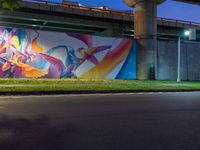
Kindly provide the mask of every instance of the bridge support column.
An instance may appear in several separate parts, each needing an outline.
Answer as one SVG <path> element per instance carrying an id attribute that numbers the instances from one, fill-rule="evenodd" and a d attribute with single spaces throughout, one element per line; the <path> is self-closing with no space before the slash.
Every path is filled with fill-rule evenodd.
<path id="1" fill-rule="evenodd" d="M 135 7 L 134 20 L 134 37 L 138 42 L 137 63 L 137 79 L 141 80 L 145 80 L 154 78 L 156 74 L 157 62 L 156 58 L 157 46 L 157 21 L 156 19 L 157 15 L 157 11 L 156 7 L 158 2 L 159 3 L 163 1 L 164 0 L 124 0 L 124 2 L 128 5 L 132 7 Z"/>

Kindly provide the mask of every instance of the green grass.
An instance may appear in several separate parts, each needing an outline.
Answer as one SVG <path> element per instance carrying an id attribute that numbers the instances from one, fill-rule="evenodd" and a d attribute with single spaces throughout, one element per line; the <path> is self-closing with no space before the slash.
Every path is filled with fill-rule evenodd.
<path id="1" fill-rule="evenodd" d="M 149 81 L 127 80 L 117 80 L 85 79 L 0 79 L 0 92 L 6 92 L 27 91 L 69 91 L 98 90 L 128 90 L 139 91 L 144 90 L 149 91 L 172 90 L 176 91 L 177 90 L 200 90 L 200 82 L 184 82 L 178 83 L 174 81 Z"/>

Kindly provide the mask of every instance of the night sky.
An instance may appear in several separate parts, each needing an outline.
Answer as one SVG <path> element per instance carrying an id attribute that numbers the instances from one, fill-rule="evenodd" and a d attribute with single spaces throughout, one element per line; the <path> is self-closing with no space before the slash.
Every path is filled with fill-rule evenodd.
<path id="1" fill-rule="evenodd" d="M 184 4 L 186 3 L 175 2 L 171 0 L 167 0 L 166 2 L 158 6 L 158 16 L 160 17 L 176 19 L 182 20 L 195 22 L 199 22 L 200 24 L 200 5 Z M 122 0 L 70 0 L 75 2 L 79 2 L 82 4 L 92 6 L 106 6 L 115 9 L 129 10 L 130 8 L 123 3 Z M 59 0 L 54 0 L 57 1 L 61 1 Z"/>

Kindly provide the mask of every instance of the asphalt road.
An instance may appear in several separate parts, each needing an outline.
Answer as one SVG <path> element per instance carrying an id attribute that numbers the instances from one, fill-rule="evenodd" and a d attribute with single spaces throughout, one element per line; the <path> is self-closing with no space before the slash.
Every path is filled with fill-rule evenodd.
<path id="1" fill-rule="evenodd" d="M 125 94 L 83 95 L 37 96 L 15 97 L 0 97 L 0 150 L 200 150 L 200 93 L 168 93 L 146 94 L 142 93 L 138 94 Z"/>

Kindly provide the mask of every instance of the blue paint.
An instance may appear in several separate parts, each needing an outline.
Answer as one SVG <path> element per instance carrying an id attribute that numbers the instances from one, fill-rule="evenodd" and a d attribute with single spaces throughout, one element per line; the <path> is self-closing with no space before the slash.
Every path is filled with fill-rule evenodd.
<path id="1" fill-rule="evenodd" d="M 132 47 L 126 60 L 116 78 L 117 79 L 136 79 L 136 56 L 137 44 L 135 40 L 132 45 Z"/>

